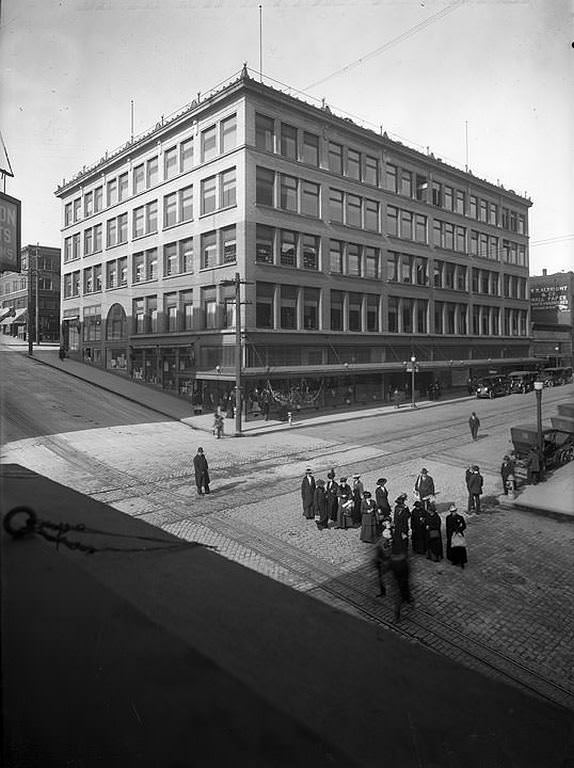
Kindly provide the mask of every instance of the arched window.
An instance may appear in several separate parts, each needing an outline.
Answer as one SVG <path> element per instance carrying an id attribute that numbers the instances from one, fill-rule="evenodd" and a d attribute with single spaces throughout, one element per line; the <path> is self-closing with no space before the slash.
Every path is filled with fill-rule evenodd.
<path id="1" fill-rule="evenodd" d="M 107 340 L 125 339 L 127 336 L 127 321 L 126 314 L 123 308 L 120 304 L 116 303 L 110 308 L 107 319 L 106 336 Z"/>

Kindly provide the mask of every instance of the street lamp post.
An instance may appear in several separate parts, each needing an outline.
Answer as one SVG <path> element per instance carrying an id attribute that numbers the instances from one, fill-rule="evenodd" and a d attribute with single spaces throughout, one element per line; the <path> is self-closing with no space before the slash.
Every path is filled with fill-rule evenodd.
<path id="1" fill-rule="evenodd" d="M 534 382 L 534 387 L 536 396 L 537 414 L 537 437 L 539 460 L 539 475 L 541 480 L 543 479 L 544 471 L 543 443 L 542 422 L 542 391 L 544 386 L 542 381 L 538 380 Z"/>
<path id="2" fill-rule="evenodd" d="M 559 363 L 558 362 L 558 358 L 560 350 L 560 348 L 559 346 L 555 346 L 554 348 L 555 354 L 555 367 L 558 367 Z"/>
<path id="3" fill-rule="evenodd" d="M 415 398 L 415 376 L 416 362 L 416 358 L 414 355 L 410 357 L 411 362 L 411 407 L 416 409 Z"/>

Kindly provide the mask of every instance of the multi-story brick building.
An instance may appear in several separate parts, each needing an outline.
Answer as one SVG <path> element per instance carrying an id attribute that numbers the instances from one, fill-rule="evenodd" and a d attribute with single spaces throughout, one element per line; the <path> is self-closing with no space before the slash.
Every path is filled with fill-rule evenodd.
<path id="1" fill-rule="evenodd" d="M 322 406 L 386 399 L 391 388 L 409 386 L 404 363 L 414 356 L 417 362 L 416 388 L 424 390 L 436 379 L 448 387 L 487 370 L 523 367 L 529 359 L 528 240 L 529 200 L 333 114 L 329 107 L 316 107 L 250 78 L 244 70 L 242 76 L 196 102 L 61 185 L 56 193 L 64 205 L 62 319 L 70 352 L 90 362 L 212 405 L 233 388 L 235 355 L 235 274 L 241 277 L 242 375 L 248 397 L 266 387 L 276 399 Z"/>
<path id="2" fill-rule="evenodd" d="M 32 333 L 32 340 L 36 343 L 36 317 L 38 323 L 37 331 L 40 341 L 58 342 L 60 333 L 60 270 L 61 254 L 60 249 L 41 245 L 27 245 L 21 249 L 21 273 L 5 272 L 0 277 L 0 296 L 3 318 L 0 322 L 2 333 L 16 336 L 23 340 L 27 339 L 29 326 Z M 38 301 L 38 312 L 36 316 L 36 303 Z"/>
<path id="3" fill-rule="evenodd" d="M 529 277 L 532 327 L 532 354 L 547 365 L 556 366 L 573 366 L 573 329 L 572 310 L 574 306 L 574 271 L 549 274 L 544 268 L 541 275 Z"/>

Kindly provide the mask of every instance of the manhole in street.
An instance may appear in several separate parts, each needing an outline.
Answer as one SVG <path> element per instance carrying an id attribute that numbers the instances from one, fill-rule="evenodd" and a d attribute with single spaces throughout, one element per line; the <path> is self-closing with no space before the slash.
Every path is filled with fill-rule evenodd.
<path id="1" fill-rule="evenodd" d="M 524 584 L 527 582 L 526 578 L 519 574 L 512 572 L 504 572 L 499 575 L 501 580 L 507 583 L 514 584 Z"/>

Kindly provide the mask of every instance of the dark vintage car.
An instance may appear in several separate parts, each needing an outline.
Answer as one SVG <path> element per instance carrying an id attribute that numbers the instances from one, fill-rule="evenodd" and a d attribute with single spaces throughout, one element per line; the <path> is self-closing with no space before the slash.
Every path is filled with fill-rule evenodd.
<path id="1" fill-rule="evenodd" d="M 574 432 L 553 428 L 543 428 L 542 434 L 544 469 L 552 469 L 562 465 L 574 459 Z M 525 462 L 531 450 L 538 448 L 538 431 L 536 425 L 519 425 L 511 428 L 511 438 L 513 445 L 515 458 L 521 462 Z"/>
<path id="2" fill-rule="evenodd" d="M 492 399 L 498 396 L 508 395 L 510 392 L 510 382 L 508 377 L 500 375 L 480 378 L 477 384 L 476 395 L 477 398 L 488 398 Z"/>
<path id="3" fill-rule="evenodd" d="M 526 393 L 534 389 L 534 382 L 537 377 L 537 373 L 529 371 L 512 371 L 509 375 L 511 393 Z"/>
<path id="4" fill-rule="evenodd" d="M 544 383 L 544 386 L 548 387 L 559 386 L 563 384 L 566 384 L 572 381 L 572 367 L 555 367 L 551 368 L 547 368 L 541 371 L 541 377 Z"/>

